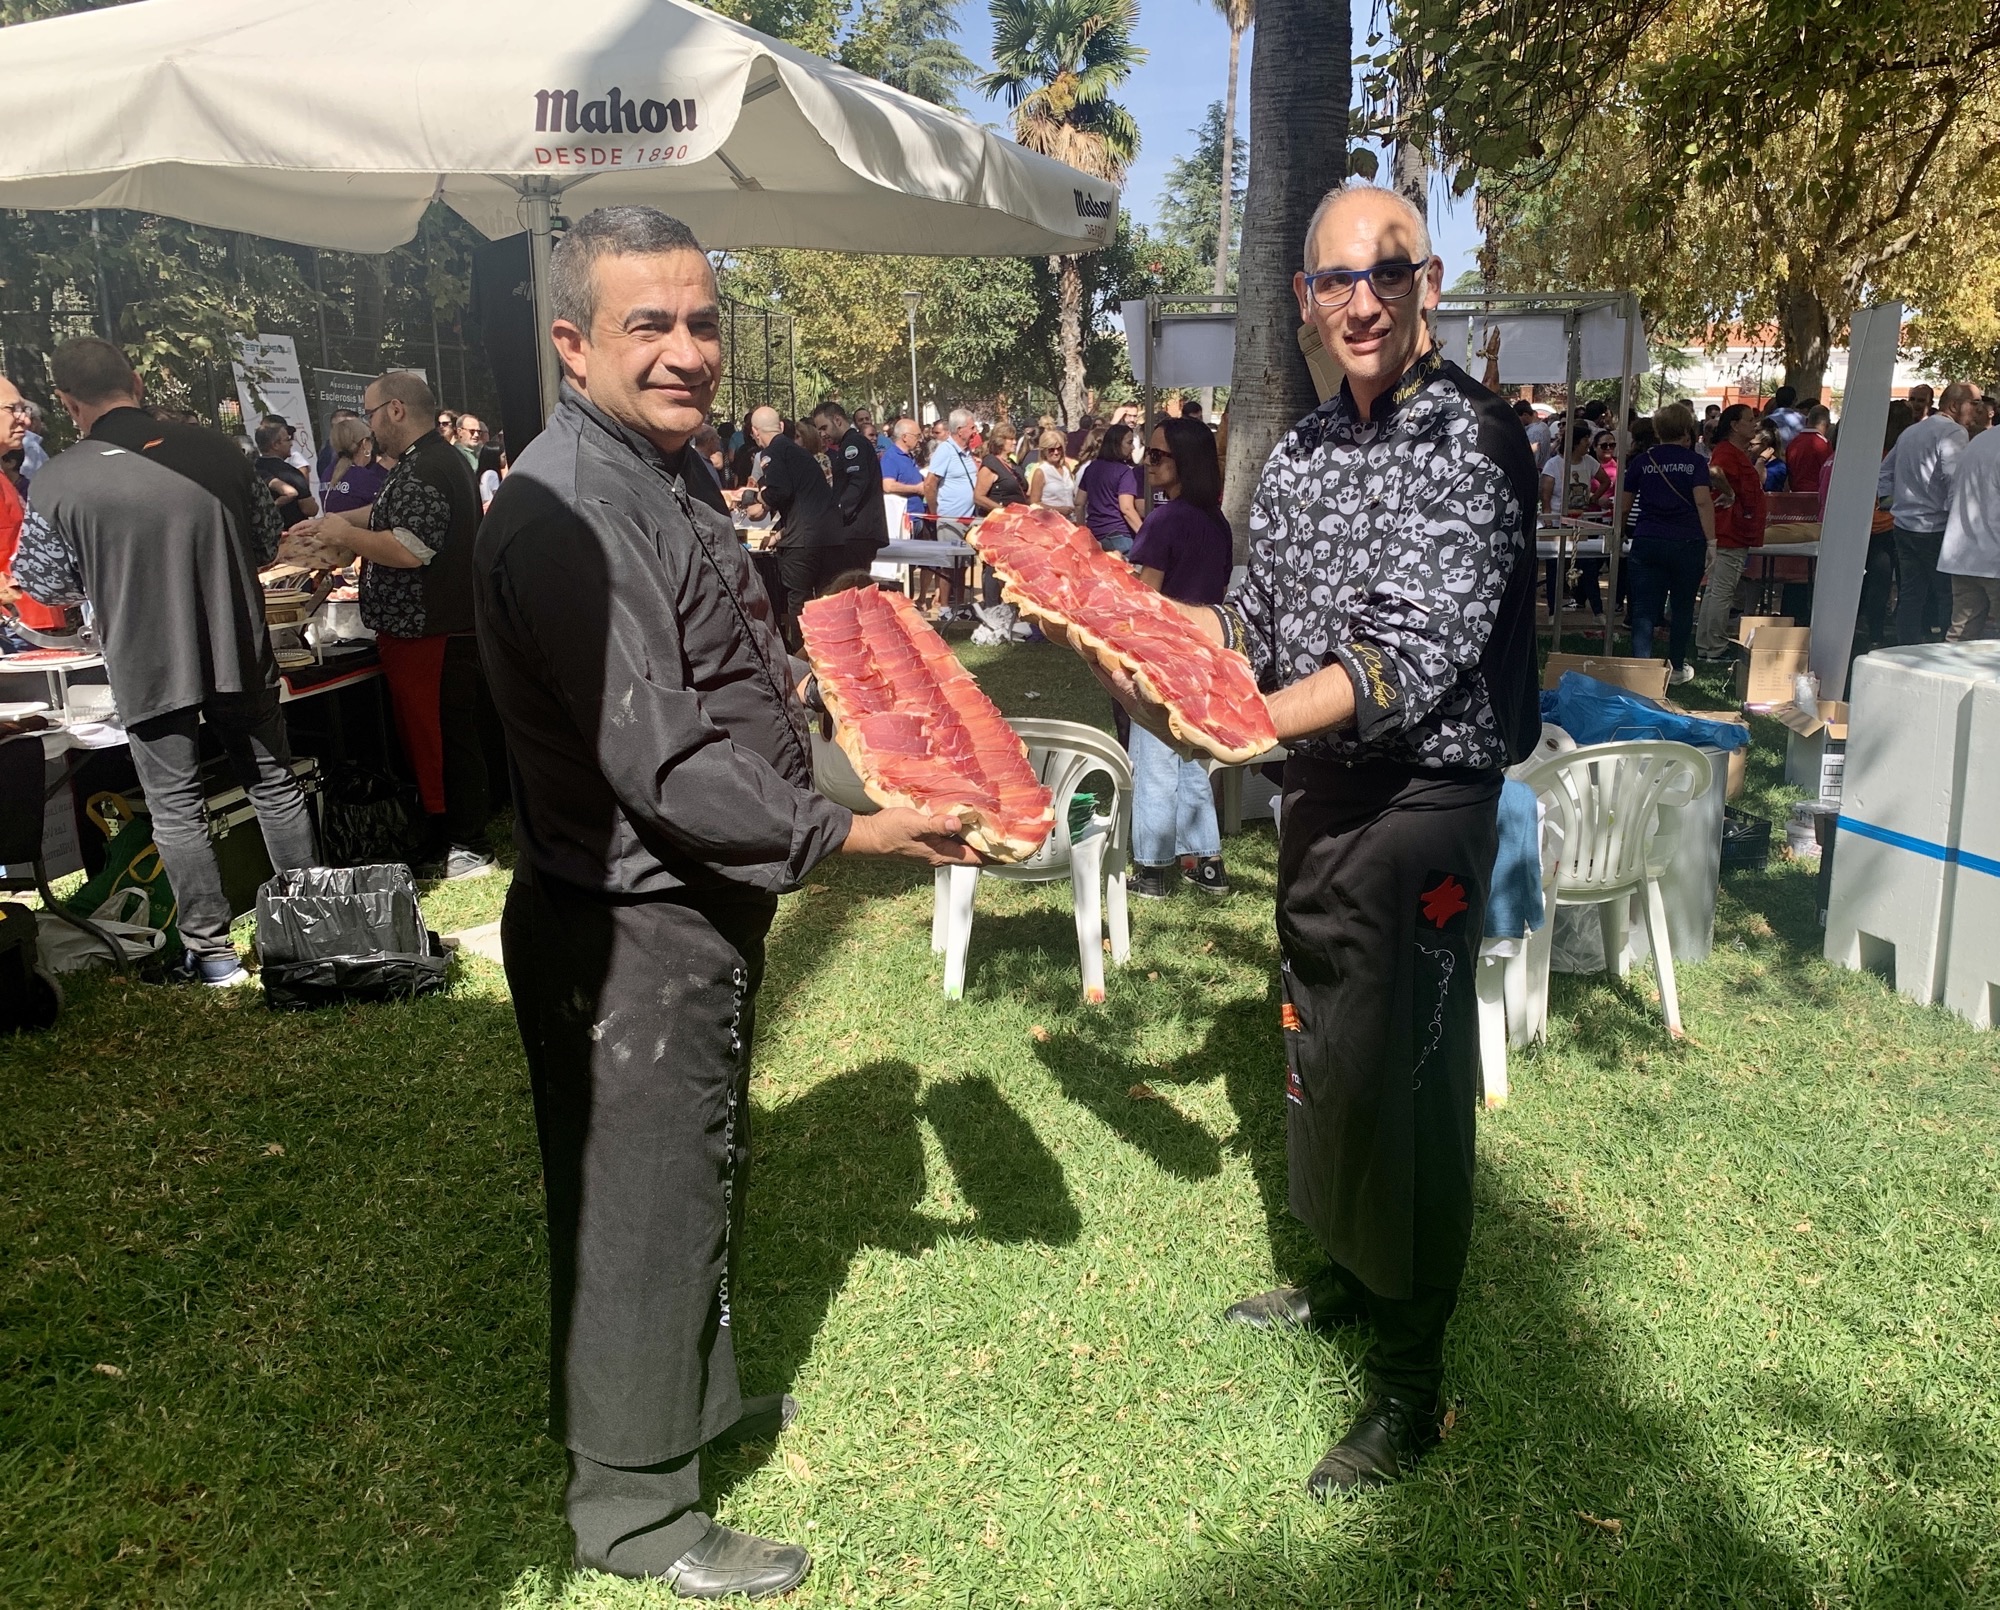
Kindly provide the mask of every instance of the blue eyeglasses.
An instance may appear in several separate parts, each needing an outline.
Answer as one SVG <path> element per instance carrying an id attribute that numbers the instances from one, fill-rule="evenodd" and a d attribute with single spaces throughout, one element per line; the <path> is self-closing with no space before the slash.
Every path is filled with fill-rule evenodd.
<path id="1" fill-rule="evenodd" d="M 1419 262 L 1388 260 L 1366 268 L 1332 268 L 1302 273 L 1308 296 L 1315 305 L 1331 310 L 1342 308 L 1350 302 L 1358 285 L 1367 282 L 1377 298 L 1384 302 L 1400 300 L 1411 293 L 1421 273 L 1428 268 L 1431 258 Z"/>

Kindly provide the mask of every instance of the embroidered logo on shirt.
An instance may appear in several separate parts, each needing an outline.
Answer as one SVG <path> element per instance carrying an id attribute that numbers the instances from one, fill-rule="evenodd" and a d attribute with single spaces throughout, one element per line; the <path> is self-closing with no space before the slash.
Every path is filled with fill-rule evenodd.
<path id="1" fill-rule="evenodd" d="M 1455 876 L 1446 873 L 1440 880 L 1424 891 L 1420 897 L 1420 908 L 1426 920 L 1440 930 L 1469 909 L 1469 902 L 1464 887 Z"/>
<path id="2" fill-rule="evenodd" d="M 1349 644 L 1349 651 L 1362 670 L 1367 684 L 1366 694 L 1368 702 L 1380 709 L 1385 710 L 1394 706 L 1400 697 L 1400 691 L 1390 676 L 1382 654 L 1372 645 L 1360 642 Z"/>

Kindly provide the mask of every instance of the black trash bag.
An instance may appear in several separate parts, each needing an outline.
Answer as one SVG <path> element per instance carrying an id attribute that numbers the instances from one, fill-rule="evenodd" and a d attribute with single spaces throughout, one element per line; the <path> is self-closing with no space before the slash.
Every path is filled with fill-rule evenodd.
<path id="1" fill-rule="evenodd" d="M 278 873 L 260 888 L 257 903 L 257 944 L 267 1005 L 274 1009 L 302 1009 L 337 1003 L 408 999 L 444 988 L 449 962 L 439 937 L 424 927 L 410 868 L 399 864 L 347 868 L 315 867 Z"/>
<path id="2" fill-rule="evenodd" d="M 414 860 L 422 854 L 425 819 L 412 789 L 388 774 L 363 765 L 322 760 L 320 850 L 328 867 L 357 867 Z"/>
<path id="3" fill-rule="evenodd" d="M 38 967 L 38 924 L 34 910 L 15 902 L 0 902 L 0 1033 L 44 1030 L 54 1025 L 62 1004 L 60 987 Z"/>

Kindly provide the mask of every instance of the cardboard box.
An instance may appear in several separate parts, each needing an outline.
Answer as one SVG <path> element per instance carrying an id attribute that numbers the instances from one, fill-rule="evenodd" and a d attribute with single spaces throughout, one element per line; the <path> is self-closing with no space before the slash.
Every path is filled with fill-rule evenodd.
<path id="1" fill-rule="evenodd" d="M 1735 690 L 1739 700 L 1747 706 L 1771 708 L 1793 702 L 1796 677 L 1808 670 L 1810 628 L 1769 624 L 1758 626 L 1748 639 L 1748 657 L 1737 664 Z"/>
<path id="2" fill-rule="evenodd" d="M 1772 712 L 1787 729 L 1786 782 L 1814 792 L 1820 804 L 1837 808 L 1840 804 L 1847 747 L 1849 706 L 1843 701 L 1820 700 L 1817 710 L 1806 710 L 1794 703 Z"/>
<path id="3" fill-rule="evenodd" d="M 1638 659 L 1626 657 L 1597 657 L 1557 653 L 1549 656 L 1545 669 L 1543 688 L 1555 689 L 1564 673 L 1573 671 L 1656 700 L 1665 700 L 1669 669 L 1666 659 Z"/>
<path id="4" fill-rule="evenodd" d="M 1787 616 L 1742 615 L 1737 619 L 1734 641 L 1739 645 L 1747 647 L 1754 632 L 1764 626 L 1776 626 L 1789 627 L 1795 625 L 1794 618 Z"/>
<path id="5" fill-rule="evenodd" d="M 1727 778 L 1725 797 L 1732 800 L 1740 795 L 1746 783 L 1749 745 L 1727 752 Z M 1744 728 L 1748 727 L 1747 719 L 1738 711 L 1718 711 L 1692 710 L 1681 712 L 1695 718 Z"/>

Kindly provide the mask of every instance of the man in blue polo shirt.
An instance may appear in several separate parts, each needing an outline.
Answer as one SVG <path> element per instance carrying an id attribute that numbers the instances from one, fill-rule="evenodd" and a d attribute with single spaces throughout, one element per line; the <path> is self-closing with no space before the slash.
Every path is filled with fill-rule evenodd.
<path id="1" fill-rule="evenodd" d="M 885 438 L 880 455 L 883 493 L 890 495 L 904 495 L 907 499 L 908 512 L 913 522 L 920 521 L 926 512 L 924 493 L 924 473 L 913 455 L 922 430 L 917 421 L 906 416 L 894 420 Z M 893 539 L 901 533 L 891 533 Z"/>
<path id="2" fill-rule="evenodd" d="M 938 537 L 942 540 L 960 541 L 976 510 L 975 496 L 979 464 L 970 444 L 977 424 L 969 411 L 955 408 L 948 417 L 946 438 L 934 444 L 925 472 L 925 500 L 938 517 Z"/>

